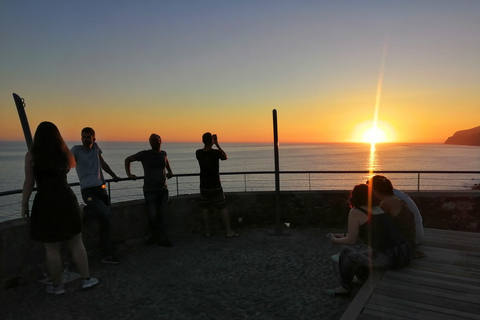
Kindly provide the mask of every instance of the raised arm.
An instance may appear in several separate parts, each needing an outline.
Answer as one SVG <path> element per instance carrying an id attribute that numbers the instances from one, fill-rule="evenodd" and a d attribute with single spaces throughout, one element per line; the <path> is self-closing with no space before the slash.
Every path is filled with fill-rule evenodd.
<path id="1" fill-rule="evenodd" d="M 221 158 L 219 159 L 223 160 L 227 160 L 227 155 L 221 147 L 220 147 L 218 142 L 218 138 L 215 136 L 213 141 L 217 148 L 221 153 Z"/>
<path id="2" fill-rule="evenodd" d="M 34 183 L 33 162 L 33 158 L 30 152 L 27 152 L 25 159 L 25 178 L 23 186 L 22 199 L 22 208 L 21 215 L 23 219 L 29 217 L 29 200 L 32 192 L 34 188 Z"/>

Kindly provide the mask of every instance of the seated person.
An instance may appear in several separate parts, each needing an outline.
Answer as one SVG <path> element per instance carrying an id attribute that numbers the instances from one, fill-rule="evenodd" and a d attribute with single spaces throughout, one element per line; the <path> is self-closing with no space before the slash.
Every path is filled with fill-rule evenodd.
<path id="1" fill-rule="evenodd" d="M 417 243 L 416 235 L 416 231 L 419 226 L 415 222 L 415 216 L 414 214 L 406 202 L 394 195 L 394 190 L 391 181 L 385 177 L 380 175 L 377 175 L 371 178 L 374 198 L 379 201 L 379 205 L 384 211 L 390 215 L 402 234 L 407 240 L 412 250 L 412 254 L 414 254 Z M 423 226 L 421 229 L 423 234 Z"/>
<path id="2" fill-rule="evenodd" d="M 330 235 L 331 243 L 344 245 L 340 253 L 339 260 L 339 267 L 341 279 L 341 285 L 334 289 L 329 289 L 324 292 L 333 295 L 342 295 L 349 294 L 352 289 L 352 282 L 355 275 L 359 272 L 365 272 L 365 269 L 371 267 L 378 268 L 397 269 L 409 264 L 411 255 L 409 244 L 396 227 L 389 215 L 385 213 L 379 206 L 368 207 L 369 186 L 365 184 L 361 184 L 354 187 L 351 193 L 350 202 L 351 209 L 348 218 L 348 233 Z"/>
<path id="3" fill-rule="evenodd" d="M 415 243 L 417 246 L 420 245 L 423 240 L 424 233 L 423 226 L 423 219 L 422 217 L 419 209 L 413 200 L 405 193 L 399 190 L 394 188 L 393 191 L 394 196 L 395 196 L 404 201 L 407 205 L 414 215 L 416 235 L 415 236 Z"/>

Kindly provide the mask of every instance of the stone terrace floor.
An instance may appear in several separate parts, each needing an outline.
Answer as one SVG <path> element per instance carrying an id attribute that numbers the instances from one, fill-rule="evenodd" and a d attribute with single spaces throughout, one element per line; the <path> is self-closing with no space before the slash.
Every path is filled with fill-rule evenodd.
<path id="1" fill-rule="evenodd" d="M 329 257 L 340 249 L 328 243 L 325 234 L 331 230 L 309 227 L 291 231 L 291 236 L 269 236 L 266 228 L 239 229 L 239 238 L 227 239 L 221 234 L 213 234 L 210 239 L 197 234 L 173 238 L 174 248 L 144 246 L 139 240 L 120 245 L 119 251 L 123 259 L 121 265 L 102 265 L 94 253 L 90 254 L 91 275 L 100 279 L 100 284 L 88 290 L 79 290 L 80 282 L 76 280 L 65 284 L 66 293 L 59 296 L 45 293 L 45 284 L 37 282 L 0 292 L 0 318 L 4 320 L 11 319 L 167 319 L 223 319 L 340 319 L 353 298 L 341 298 L 328 296 L 323 293 L 323 289 L 336 287 L 339 283 L 338 267 Z"/>

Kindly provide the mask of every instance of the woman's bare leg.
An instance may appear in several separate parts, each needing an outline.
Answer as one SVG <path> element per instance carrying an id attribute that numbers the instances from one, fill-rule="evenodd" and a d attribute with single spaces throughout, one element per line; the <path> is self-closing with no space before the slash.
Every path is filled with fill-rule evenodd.
<path id="1" fill-rule="evenodd" d="M 46 252 L 46 265 L 51 277 L 53 281 L 53 285 L 56 286 L 62 284 L 62 276 L 63 268 L 61 256 L 60 251 L 60 241 L 55 243 L 44 243 L 45 248 Z"/>
<path id="2" fill-rule="evenodd" d="M 73 236 L 68 242 L 70 248 L 72 253 L 72 257 L 75 264 L 82 278 L 85 279 L 89 278 L 89 272 L 88 257 L 83 242 L 81 233 Z"/>

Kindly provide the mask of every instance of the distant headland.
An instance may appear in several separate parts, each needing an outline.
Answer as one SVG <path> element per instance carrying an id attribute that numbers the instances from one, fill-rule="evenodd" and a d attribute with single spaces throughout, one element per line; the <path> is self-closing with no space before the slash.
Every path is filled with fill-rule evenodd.
<path id="1" fill-rule="evenodd" d="M 480 126 L 474 128 L 455 132 L 453 136 L 449 137 L 443 144 L 461 145 L 480 146 Z"/>

